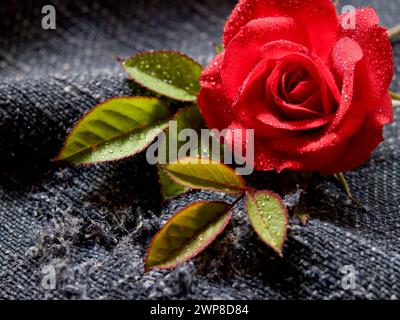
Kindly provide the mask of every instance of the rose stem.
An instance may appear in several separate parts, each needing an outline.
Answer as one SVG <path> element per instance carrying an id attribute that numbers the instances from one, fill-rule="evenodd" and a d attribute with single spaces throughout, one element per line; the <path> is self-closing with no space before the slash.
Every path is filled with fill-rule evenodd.
<path id="1" fill-rule="evenodd" d="M 388 30 L 388 35 L 389 39 L 393 42 L 400 34 L 400 24 L 397 25 L 393 27 Z"/>
<path id="2" fill-rule="evenodd" d="M 400 94 L 393 92 L 390 91 L 390 94 L 393 100 L 397 100 L 400 101 Z"/>
<path id="3" fill-rule="evenodd" d="M 243 193 L 231 204 L 231 208 L 233 208 L 238 202 L 244 198 L 244 193 Z"/>

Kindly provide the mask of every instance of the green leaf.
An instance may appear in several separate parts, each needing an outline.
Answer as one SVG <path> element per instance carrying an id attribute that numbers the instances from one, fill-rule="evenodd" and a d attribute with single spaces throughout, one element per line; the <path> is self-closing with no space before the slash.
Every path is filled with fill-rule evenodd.
<path id="1" fill-rule="evenodd" d="M 188 142 L 178 140 L 178 134 L 183 130 L 189 128 L 195 130 L 200 137 L 201 131 L 206 126 L 197 105 L 192 105 L 181 109 L 176 113 L 172 119 L 176 121 L 176 131 L 168 128 L 166 132 L 166 139 L 161 142 L 160 150 L 166 150 L 165 162 L 171 162 L 176 161 L 176 158 L 169 158 L 169 141 L 175 141 L 177 150 Z M 159 169 L 161 192 L 163 201 L 173 198 L 187 191 L 189 189 L 178 184 L 167 175 L 163 174 L 161 169 Z M 196 156 L 200 155 L 204 158 L 211 158 L 211 148 L 202 149 L 200 144 Z M 220 150 L 220 155 L 223 155 L 222 145 L 218 141 Z"/>
<path id="2" fill-rule="evenodd" d="M 175 161 L 177 158 L 169 158 L 169 141 L 175 141 L 177 150 L 187 142 L 185 141 L 181 141 L 177 138 L 180 132 L 185 129 L 191 129 L 195 130 L 198 134 L 200 136 L 201 129 L 206 127 L 203 119 L 200 113 L 197 105 L 193 105 L 188 107 L 180 109 L 174 116 L 172 120 L 176 121 L 176 130 L 172 130 L 168 129 L 166 132 L 166 139 L 162 143 L 164 144 L 159 148 L 162 150 L 166 149 L 166 156 L 164 160 L 166 162 Z"/>
<path id="3" fill-rule="evenodd" d="M 161 166 L 172 179 L 179 184 L 195 189 L 204 189 L 220 191 L 236 194 L 246 190 L 246 184 L 243 178 L 237 174 L 233 169 L 212 159 L 196 158 L 189 158 L 178 159 L 178 160 L 165 165 Z"/>
<path id="4" fill-rule="evenodd" d="M 181 101 L 196 101 L 198 93 L 200 88 L 199 79 L 202 69 L 201 65 L 190 58 L 178 52 L 168 51 L 157 51 L 153 52 L 144 52 L 123 61 L 122 65 L 132 79 L 143 86 L 155 92 L 173 99 Z"/>
<path id="5" fill-rule="evenodd" d="M 400 101 L 400 94 L 395 92 L 390 91 L 391 98 L 394 100 L 396 100 Z"/>
<path id="6" fill-rule="evenodd" d="M 143 97 L 122 97 L 109 100 L 95 107 L 80 120 L 69 135 L 61 151 L 55 160 L 65 160 L 75 164 L 87 164 L 117 160 L 123 158 L 133 155 L 141 151 L 151 143 L 161 131 L 165 130 L 168 126 L 168 120 L 169 112 L 166 106 L 157 98 Z"/>
<path id="7" fill-rule="evenodd" d="M 202 128 L 203 129 L 207 127 L 201 115 L 198 105 L 191 105 L 191 106 L 181 109 L 177 112 L 173 119 L 177 121 L 177 129 L 178 135 L 181 130 L 189 128 L 194 130 L 198 133 L 200 133 Z M 178 141 L 178 137 L 174 137 L 178 144 L 178 148 L 184 144 L 184 141 Z"/>
<path id="8" fill-rule="evenodd" d="M 281 198 L 275 193 L 268 191 L 260 191 L 253 190 L 246 192 L 247 211 L 252 225 L 256 232 L 263 241 L 280 255 L 282 256 L 282 248 L 287 236 L 288 216 L 287 210 Z"/>
<path id="9" fill-rule="evenodd" d="M 196 131 L 199 137 L 201 137 L 201 129 L 205 129 L 207 127 L 200 112 L 198 105 L 193 105 L 179 110 L 172 119 L 177 121 L 177 134 L 183 130 L 188 128 L 192 129 Z M 203 149 L 199 140 L 199 143 L 197 156 L 203 158 L 212 158 L 211 141 L 212 140 L 210 137 L 208 148 Z M 179 141 L 176 133 L 171 133 L 168 129 L 168 137 L 174 141 L 176 141 L 178 150 L 182 146 L 187 142 L 185 141 Z M 223 146 L 220 142 L 214 139 L 214 143 L 218 143 L 220 152 L 219 156 L 223 157 L 224 153 Z M 169 161 L 174 161 L 177 159 L 169 159 Z"/>
<path id="10" fill-rule="evenodd" d="M 190 205 L 172 217 L 160 231 L 153 238 L 149 247 L 145 261 L 145 270 L 148 271 L 155 268 L 160 269 L 174 268 L 177 264 L 182 263 L 192 258 L 200 253 L 215 240 L 218 235 L 223 231 L 231 219 L 232 214 L 230 205 L 226 203 L 217 201 L 211 202 L 198 202 Z"/>
<path id="11" fill-rule="evenodd" d="M 176 120 L 177 126 L 176 131 L 171 131 L 167 128 L 166 135 L 166 139 L 162 143 L 165 145 L 160 147 L 160 150 L 166 150 L 166 160 L 168 160 L 169 155 L 168 142 L 171 140 L 176 142 L 177 150 L 186 142 L 178 140 L 178 135 L 181 130 L 189 128 L 193 129 L 199 133 L 201 129 L 205 127 L 205 125 L 200 113 L 197 105 L 193 105 L 188 107 L 180 109 L 174 116 L 172 120 Z M 159 180 L 161 188 L 161 192 L 162 200 L 165 201 L 169 199 L 174 198 L 187 191 L 187 188 L 173 181 L 169 176 L 164 173 L 162 169 L 158 168 Z"/>
<path id="12" fill-rule="evenodd" d="M 162 200 L 163 202 L 176 197 L 188 191 L 188 188 L 187 188 L 176 183 L 167 175 L 166 175 L 162 169 L 158 168 L 159 182 L 160 182 L 161 190 L 161 194 Z"/>

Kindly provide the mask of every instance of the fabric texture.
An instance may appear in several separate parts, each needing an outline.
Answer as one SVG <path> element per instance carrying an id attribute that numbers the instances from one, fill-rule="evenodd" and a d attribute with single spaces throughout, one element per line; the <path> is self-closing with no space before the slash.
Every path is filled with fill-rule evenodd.
<path id="1" fill-rule="evenodd" d="M 158 49 L 180 50 L 206 65 L 214 56 L 212 45 L 220 43 L 225 20 L 236 1 L 185 0 L 95 1 L 52 1 L 57 13 L 57 30 L 42 30 L 41 25 L 41 7 L 49 2 L 10 0 L 0 4 L 0 194 L 0 299 L 305 299 L 400 299 L 400 163 L 400 110 L 395 111 L 395 123 L 385 129 L 385 139 L 366 164 L 346 175 L 353 192 L 360 204 L 351 203 L 337 185 L 327 178 L 318 186 L 313 197 L 310 222 L 304 227 L 296 218 L 291 218 L 288 240 L 284 248 L 284 257 L 280 258 L 262 244 L 250 227 L 242 204 L 235 208 L 233 222 L 214 244 L 198 257 L 174 270 L 144 273 L 143 258 L 150 239 L 173 213 L 194 201 L 208 199 L 233 199 L 218 193 L 194 191 L 162 206 L 155 168 L 147 164 L 143 155 L 119 162 L 79 168 L 60 165 L 52 162 L 69 130 L 78 119 L 95 105 L 113 96 L 141 94 L 141 90 L 127 80 L 115 57 L 126 57 L 143 50 Z M 391 26 L 399 22 L 400 0 L 345 1 L 356 6 L 374 5 L 384 26 Z M 256 173 L 248 180 L 259 189 L 269 187 L 274 176 L 270 173 Z M 400 43 L 394 45 L 395 74 L 391 89 L 400 91 Z M 41 282 L 49 267 L 54 269 L 56 277 L 56 288 L 52 290 L 44 288 Z M 351 264 L 356 272 L 354 289 L 345 289 L 343 272 Z"/>

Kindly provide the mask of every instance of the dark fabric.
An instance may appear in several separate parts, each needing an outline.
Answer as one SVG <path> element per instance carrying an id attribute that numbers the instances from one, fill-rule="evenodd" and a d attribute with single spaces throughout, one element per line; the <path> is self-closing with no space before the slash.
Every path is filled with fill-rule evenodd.
<path id="1" fill-rule="evenodd" d="M 233 224 L 213 245 L 197 258 L 171 271 L 153 271 L 144 275 L 143 259 L 149 240 L 167 219 L 186 204 L 201 199 L 231 199 L 220 194 L 194 191 L 161 207 L 155 169 L 147 164 L 143 156 L 116 163 L 83 168 L 65 167 L 50 162 L 59 150 L 68 131 L 82 114 L 104 99 L 120 95 L 131 95 L 139 92 L 126 79 L 114 57 L 125 57 L 141 50 L 156 49 L 182 50 L 205 65 L 213 56 L 212 45 L 219 43 L 224 22 L 235 1 L 192 0 L 94 1 L 53 1 L 57 14 L 57 30 L 41 30 L 41 7 L 50 2 L 11 0 L 0 3 L 0 267 L 0 298 L 15 299 L 47 298 L 198 299 L 279 299 L 400 298 L 400 292 L 400 167 L 399 163 L 400 129 L 398 122 L 385 130 L 386 139 L 366 164 L 347 175 L 354 194 L 361 204 L 352 204 L 334 183 L 324 179 L 315 192 L 309 225 L 303 226 L 293 217 L 283 258 L 277 257 L 261 243 L 250 228 L 242 206 L 235 208 Z M 345 1 L 358 5 L 374 4 L 385 26 L 399 23 L 400 0 Z M 341 267 L 352 264 L 356 270 L 355 289 L 343 289 Z M 56 290 L 47 290 L 41 286 L 44 266 L 52 266 L 56 272 Z M 394 47 L 397 67 L 392 89 L 399 89 L 400 45 Z M 259 188 L 266 186 L 271 175 L 258 173 L 250 179 Z"/>

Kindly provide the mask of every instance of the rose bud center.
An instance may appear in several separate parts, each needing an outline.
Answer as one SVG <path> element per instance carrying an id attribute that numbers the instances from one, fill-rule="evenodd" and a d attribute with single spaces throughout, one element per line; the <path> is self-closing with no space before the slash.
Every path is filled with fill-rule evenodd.
<path id="1" fill-rule="evenodd" d="M 275 66 L 266 82 L 266 92 L 271 92 L 271 94 L 267 94 L 267 103 L 269 106 L 273 105 L 275 110 L 279 113 L 282 119 L 293 120 L 300 120 L 317 118 L 328 114 L 337 109 L 337 105 L 334 104 L 324 79 L 320 74 L 311 60 L 301 55 L 292 55 L 277 61 Z"/>

